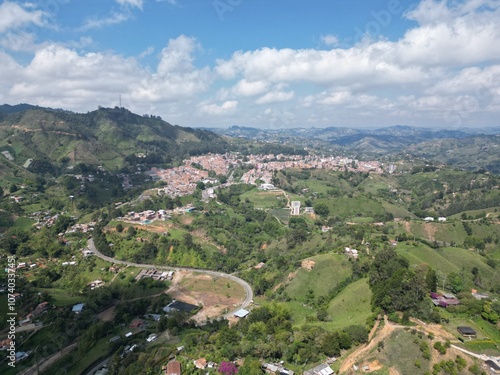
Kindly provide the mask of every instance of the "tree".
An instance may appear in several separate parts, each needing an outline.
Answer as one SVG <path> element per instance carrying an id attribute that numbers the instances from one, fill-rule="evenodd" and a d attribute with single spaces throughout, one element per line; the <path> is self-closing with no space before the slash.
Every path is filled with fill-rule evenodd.
<path id="1" fill-rule="evenodd" d="M 18 186 L 14 183 L 12 183 L 9 188 L 9 191 L 11 194 L 16 192 L 18 190 Z"/>
<path id="2" fill-rule="evenodd" d="M 234 375 L 238 373 L 238 369 L 234 363 L 225 361 L 223 363 L 222 361 L 219 367 L 219 372 L 224 375 Z"/>
<path id="3" fill-rule="evenodd" d="M 4 194 L 4 191 L 2 187 L 0 185 L 0 198 L 2 198 Z"/>
<path id="4" fill-rule="evenodd" d="M 136 235 L 136 231 L 134 226 L 130 226 L 127 230 L 128 236 L 130 237 L 134 237 Z"/>
<path id="5" fill-rule="evenodd" d="M 436 271 L 431 268 L 429 268 L 427 272 L 426 277 L 427 288 L 432 292 L 436 292 L 437 290 L 437 286 L 438 280 L 437 276 Z"/>
<path id="6" fill-rule="evenodd" d="M 454 272 L 451 272 L 448 276 L 448 286 L 450 290 L 454 293 L 459 293 L 463 288 L 464 287 L 462 277 L 458 274 Z"/>
<path id="7" fill-rule="evenodd" d="M 323 203 L 319 203 L 315 205 L 314 208 L 315 213 L 321 216 L 327 217 L 329 215 L 330 211 L 329 207 L 325 204 Z"/>

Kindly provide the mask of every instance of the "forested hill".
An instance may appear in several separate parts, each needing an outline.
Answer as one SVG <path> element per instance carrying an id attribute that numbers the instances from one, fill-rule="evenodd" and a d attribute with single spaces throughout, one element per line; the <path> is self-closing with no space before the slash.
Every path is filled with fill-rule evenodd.
<path id="1" fill-rule="evenodd" d="M 142 116 L 135 114 L 124 108 L 102 108 L 85 114 L 26 105 L 22 106 L 5 106 L 0 106 L 0 152 L 8 151 L 11 157 L 2 156 L 2 161 L 22 166 L 30 159 L 34 159 L 34 165 L 42 163 L 48 167 L 58 165 L 83 163 L 93 165 L 100 165 L 111 170 L 116 170 L 128 162 L 152 164 L 167 163 L 176 158 L 181 159 L 186 156 L 214 152 L 223 152 L 227 146 L 225 141 L 219 136 L 207 130 L 186 128 L 169 124 L 157 116 L 146 115 Z"/>

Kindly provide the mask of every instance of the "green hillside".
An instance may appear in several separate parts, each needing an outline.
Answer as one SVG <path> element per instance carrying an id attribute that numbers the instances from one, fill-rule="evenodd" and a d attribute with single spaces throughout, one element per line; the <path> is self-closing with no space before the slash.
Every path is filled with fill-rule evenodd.
<path id="1" fill-rule="evenodd" d="M 313 290 L 316 298 L 325 295 L 340 282 L 351 274 L 351 266 L 344 255 L 332 254 L 322 254 L 307 259 L 315 262 L 314 268 L 310 271 L 302 268 L 298 270 L 296 275 L 286 288 L 288 295 L 297 300 L 305 300 L 309 290 Z"/>
<path id="2" fill-rule="evenodd" d="M 328 311 L 330 318 L 330 322 L 327 323 L 330 328 L 335 329 L 346 327 L 350 325 L 364 325 L 368 317 L 372 314 L 370 302 L 371 300 L 371 293 L 367 279 L 360 279 L 349 285 L 332 300 L 328 307 Z"/>
<path id="3" fill-rule="evenodd" d="M 485 258 L 475 252 L 461 248 L 455 247 L 446 247 L 437 249 L 433 249 L 420 243 L 418 246 L 408 245 L 402 245 L 398 246 L 397 251 L 404 257 L 409 260 L 411 265 L 416 266 L 424 264 L 429 266 L 443 275 L 447 275 L 452 272 L 463 274 L 468 287 L 474 287 L 471 270 L 475 267 L 479 270 L 485 289 L 496 288 L 500 285 L 500 281 L 497 271 L 485 262 Z"/>
<path id="4" fill-rule="evenodd" d="M 163 163 L 190 155 L 211 152 L 224 152 L 226 144 L 220 137 L 208 131 L 174 126 L 155 116 L 139 116 L 123 108 L 102 108 L 85 114 L 42 108 L 30 109 L 20 112 L 2 115 L 0 122 L 0 151 L 9 151 L 16 166 L 23 166 L 29 158 L 34 159 L 33 163 L 27 168 L 32 172 L 50 172 L 57 167 L 80 163 L 103 166 L 108 169 L 115 170 L 125 165 L 126 161 L 133 163 Z"/>

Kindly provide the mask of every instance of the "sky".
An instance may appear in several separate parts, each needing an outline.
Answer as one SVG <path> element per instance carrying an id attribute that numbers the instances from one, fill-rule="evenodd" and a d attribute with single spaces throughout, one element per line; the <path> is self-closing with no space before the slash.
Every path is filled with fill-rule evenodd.
<path id="1" fill-rule="evenodd" d="M 184 126 L 226 127 L 236 125 L 271 129 L 338 126 L 369 128 L 396 125 L 407 125 L 451 129 L 500 126 L 500 0 L 119 0 L 48 0 L 26 1 L 3 0 L 0 4 L 0 103 L 14 104 L 26 103 L 81 112 L 120 105 L 136 113 L 160 116 L 167 122 Z"/>

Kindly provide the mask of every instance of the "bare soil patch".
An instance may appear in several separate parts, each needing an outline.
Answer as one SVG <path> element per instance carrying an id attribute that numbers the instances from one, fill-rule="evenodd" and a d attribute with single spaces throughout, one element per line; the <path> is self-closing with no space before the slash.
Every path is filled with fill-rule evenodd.
<path id="1" fill-rule="evenodd" d="M 185 225 L 191 225 L 194 219 L 192 216 L 188 215 L 181 215 L 179 219 L 180 222 Z"/>
<path id="2" fill-rule="evenodd" d="M 114 305 L 103 311 L 97 315 L 97 318 L 102 321 L 111 321 L 114 319 L 116 307 L 115 305 Z"/>
<path id="3" fill-rule="evenodd" d="M 316 262 L 312 260 L 307 260 L 307 259 L 302 261 L 301 266 L 303 268 L 310 271 L 310 270 L 314 269 L 315 265 Z"/>
<path id="4" fill-rule="evenodd" d="M 245 293 L 242 287 L 238 284 L 224 278 L 203 274 L 195 273 L 188 271 L 180 271 L 175 273 L 171 286 L 167 292 L 174 299 L 203 307 L 192 319 L 201 324 L 208 319 L 217 317 L 232 309 L 243 301 L 245 297 Z"/>
<path id="5" fill-rule="evenodd" d="M 434 241 L 435 239 L 435 235 L 437 231 L 436 227 L 434 226 L 430 223 L 425 223 L 423 226 L 424 232 L 426 236 L 430 241 Z"/>

